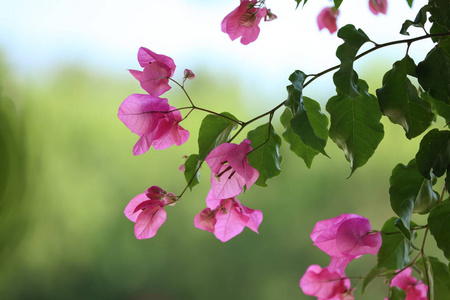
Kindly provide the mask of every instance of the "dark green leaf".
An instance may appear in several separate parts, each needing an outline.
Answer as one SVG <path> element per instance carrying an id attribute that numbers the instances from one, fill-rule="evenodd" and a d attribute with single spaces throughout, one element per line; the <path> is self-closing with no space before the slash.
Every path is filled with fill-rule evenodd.
<path id="1" fill-rule="evenodd" d="M 384 268 L 390 270 L 397 270 L 402 268 L 406 266 L 409 262 L 409 254 L 410 246 L 408 241 L 395 226 L 395 222 L 396 218 L 394 217 L 388 220 L 383 226 L 381 231 L 382 239 L 382 245 L 378 253 L 378 261 L 377 268 Z"/>
<path id="2" fill-rule="evenodd" d="M 320 104 L 309 98 L 305 97 L 301 103 L 299 108 L 290 121 L 291 128 L 301 139 L 303 143 L 326 156 L 328 156 L 324 150 L 328 136 L 328 119 L 321 111 Z"/>
<path id="3" fill-rule="evenodd" d="M 423 282 L 429 287 L 432 297 L 431 299 L 439 300 L 440 299 L 447 299 L 450 294 L 450 275 L 449 268 L 443 263 L 434 257 L 427 257 L 427 269 L 430 282 L 427 282 L 427 277 L 423 275 Z M 415 264 L 425 275 L 424 261 L 420 258 Z"/>
<path id="4" fill-rule="evenodd" d="M 290 75 L 289 79 L 292 83 L 292 84 L 286 87 L 288 92 L 288 97 L 285 105 L 289 108 L 291 109 L 292 114 L 294 114 L 299 110 L 302 100 L 302 96 L 303 84 L 306 77 L 306 76 L 302 71 L 296 70 L 295 72 Z"/>
<path id="5" fill-rule="evenodd" d="M 357 53 L 359 49 L 364 43 L 369 41 L 369 39 L 365 33 L 360 29 L 357 30 L 353 25 L 349 24 L 341 28 L 338 32 L 338 36 L 344 40 L 344 43 L 337 48 L 336 55 L 341 61 L 340 69 L 334 74 L 333 79 L 335 85 L 338 93 L 353 98 L 359 96 L 358 85 L 358 77 L 356 73 L 353 69 L 353 64 Z"/>
<path id="6" fill-rule="evenodd" d="M 446 258 L 450 259 L 450 205 L 450 201 L 446 200 L 437 206 L 432 209 L 429 215 L 428 220 L 429 229 L 431 233 L 434 237 L 437 243 L 437 246 L 443 251 Z"/>
<path id="7" fill-rule="evenodd" d="M 434 115 L 431 111 L 430 105 L 427 101 L 422 99 L 418 96 L 418 92 L 415 86 L 408 79 L 407 75 L 415 75 L 415 65 L 413 60 L 407 56 L 400 61 L 395 62 L 392 69 L 385 74 L 383 78 L 383 86 L 376 91 L 380 107 L 384 115 L 388 116 L 392 123 L 401 125 L 405 130 L 407 139 L 411 139 L 423 133 L 429 126 L 434 119 Z"/>
<path id="8" fill-rule="evenodd" d="M 303 143 L 301 139 L 298 135 L 294 133 L 290 124 L 290 120 L 292 119 L 292 114 L 290 110 L 286 108 L 281 117 L 280 116 L 280 120 L 285 129 L 285 131 L 282 135 L 286 142 L 290 143 L 290 150 L 298 156 L 303 159 L 307 167 L 310 168 L 312 163 L 313 159 L 319 152 L 308 146 Z"/>
<path id="9" fill-rule="evenodd" d="M 406 296 L 406 291 L 403 290 L 395 286 L 390 288 L 389 300 L 405 300 Z"/>
<path id="10" fill-rule="evenodd" d="M 422 27 L 423 29 L 425 22 L 426 24 L 427 16 L 426 14 L 429 8 L 428 5 L 426 5 L 420 9 L 414 21 L 408 20 L 406 20 L 403 24 L 401 29 L 400 34 L 406 35 L 410 35 L 409 34 L 407 31 L 407 29 L 411 26 L 418 27 Z"/>
<path id="11" fill-rule="evenodd" d="M 280 164 L 282 162 L 282 158 L 279 152 L 279 148 L 281 145 L 281 138 L 276 133 L 273 127 L 269 122 L 256 128 L 248 133 L 248 137 L 254 150 L 248 155 L 248 161 L 251 166 L 258 170 L 259 176 L 255 184 L 263 187 L 267 186 L 266 181 L 268 179 L 277 176 L 281 173 Z M 269 130 L 270 132 L 270 138 L 269 135 Z"/>
<path id="12" fill-rule="evenodd" d="M 331 98 L 326 105 L 326 109 L 330 114 L 331 123 L 329 133 L 332 140 L 344 151 L 346 159 L 351 163 L 351 174 L 359 167 L 363 166 L 373 154 L 378 145 L 383 138 L 384 134 L 383 126 L 380 121 L 382 115 L 375 97 L 367 92 L 368 86 L 364 81 L 360 80 L 358 84 L 361 93 L 359 97 L 352 98 L 342 95 L 338 95 Z"/>
<path id="13" fill-rule="evenodd" d="M 334 1 L 335 9 L 338 9 L 343 1 L 344 0 L 332 0 Z"/>
<path id="14" fill-rule="evenodd" d="M 413 1 L 414 0 L 407 0 L 407 2 L 410 8 L 411 6 L 412 8 Z"/>
<path id="15" fill-rule="evenodd" d="M 298 3 L 297 4 L 296 8 L 298 8 L 298 7 L 301 3 L 303 1 L 303 3 L 304 1 L 303 6 L 306 4 L 307 0 L 298 0 L 294 0 Z"/>
<path id="16" fill-rule="evenodd" d="M 212 114 L 208 115 L 204 118 L 200 127 L 198 140 L 199 150 L 199 159 L 204 160 L 209 153 L 215 148 L 219 145 L 223 143 L 228 141 L 230 137 L 230 133 L 237 127 L 237 123 L 230 120 L 231 119 L 238 120 L 234 116 L 229 113 L 225 112 L 220 114 L 229 118 L 228 119 Z"/>
<path id="17" fill-rule="evenodd" d="M 195 185 L 199 184 L 199 172 L 198 170 L 200 166 L 202 161 L 198 159 L 200 158 L 198 154 L 193 154 L 188 157 L 188 158 L 185 163 L 185 168 L 184 175 L 187 183 L 191 191 Z"/>
<path id="18" fill-rule="evenodd" d="M 408 225 L 408 229 L 405 225 L 405 224 L 402 219 L 398 219 L 394 222 L 394 226 L 398 228 L 399 230 L 407 240 L 411 240 L 411 233 L 409 229 L 409 223 Z"/>
<path id="19" fill-rule="evenodd" d="M 448 104 L 442 101 L 437 100 L 430 95 L 429 92 L 425 92 L 421 93 L 421 98 L 422 98 L 430 102 L 430 103 L 437 114 L 438 115 L 442 117 L 446 120 L 446 124 L 450 122 L 450 104 Z"/>
<path id="20" fill-rule="evenodd" d="M 429 52 L 424 60 L 418 64 L 417 70 L 418 80 L 420 84 L 425 90 L 430 92 L 431 96 L 440 101 L 450 104 L 450 37 L 442 40 Z"/>
<path id="21" fill-rule="evenodd" d="M 438 129 L 433 129 L 426 134 L 421 141 L 419 150 L 416 156 L 417 167 L 420 173 L 427 179 L 431 179 L 431 170 L 437 177 L 441 177 L 449 167 L 450 159 L 450 130 L 439 131 Z"/>
<path id="22" fill-rule="evenodd" d="M 429 0 L 429 7 L 430 7 L 429 11 L 431 15 L 430 21 L 434 22 L 446 28 L 447 28 L 447 33 L 450 27 L 450 1 L 446 0 Z"/>

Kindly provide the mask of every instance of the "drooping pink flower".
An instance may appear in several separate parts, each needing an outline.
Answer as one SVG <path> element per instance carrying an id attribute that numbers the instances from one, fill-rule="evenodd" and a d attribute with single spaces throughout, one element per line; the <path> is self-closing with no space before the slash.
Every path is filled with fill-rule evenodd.
<path id="1" fill-rule="evenodd" d="M 351 286 L 350 280 L 338 271 L 332 271 L 327 267 L 322 269 L 319 265 L 311 265 L 302 277 L 300 281 L 300 286 L 303 292 L 307 295 L 314 296 L 321 300 L 339 300 L 343 299 L 348 300 L 353 300 L 354 297 L 350 288 Z"/>
<path id="2" fill-rule="evenodd" d="M 138 61 L 141 67 L 143 67 L 143 71 L 133 70 L 129 70 L 132 75 L 140 82 L 142 88 L 156 98 L 172 88 L 168 83 L 169 78 L 173 76 L 176 67 L 173 60 L 171 58 L 164 55 L 159 55 L 144 47 L 141 47 L 138 51 Z"/>
<path id="3" fill-rule="evenodd" d="M 207 204 L 207 208 L 203 209 L 200 213 L 195 216 L 194 220 L 194 224 L 197 228 L 211 232 L 221 241 L 225 242 L 242 232 L 246 226 L 258 234 L 258 228 L 262 221 L 263 216 L 261 211 L 252 209 L 244 206 L 234 197 L 226 199 L 217 199 L 210 190 L 206 200 Z"/>
<path id="4" fill-rule="evenodd" d="M 178 146 L 186 142 L 189 136 L 189 132 L 180 126 L 179 123 L 182 119 L 181 113 L 173 107 L 169 105 L 167 99 L 144 94 L 132 94 L 124 100 L 119 108 L 118 115 L 119 119 L 134 133 L 140 137 L 133 149 L 134 155 L 139 155 L 145 153 L 152 146 L 156 149 L 165 149 L 175 144 Z"/>
<path id="5" fill-rule="evenodd" d="M 328 29 L 330 33 L 333 33 L 337 31 L 337 25 L 336 25 L 338 14 L 339 16 L 339 10 L 338 10 L 333 7 L 327 7 L 323 9 L 322 9 L 317 18 L 317 23 L 320 31 L 324 28 Z"/>
<path id="6" fill-rule="evenodd" d="M 423 283 L 415 278 L 411 276 L 412 270 L 411 268 L 407 268 L 401 272 L 396 275 L 392 280 L 390 286 L 393 287 L 395 286 L 405 291 L 406 291 L 406 296 L 405 300 L 427 300 L 427 294 L 428 286 Z"/>
<path id="7" fill-rule="evenodd" d="M 247 189 L 256 182 L 259 175 L 259 172 L 248 164 L 248 159 L 246 155 L 252 150 L 249 140 L 245 139 L 241 144 L 225 143 L 221 144 L 211 151 L 206 158 L 206 162 L 212 171 L 211 178 L 211 189 L 217 199 L 224 199 L 235 196 L 241 193 L 244 186 L 245 185 Z"/>
<path id="8" fill-rule="evenodd" d="M 166 220 L 166 212 L 164 208 L 165 205 L 171 204 L 176 201 L 176 197 L 172 193 L 168 193 L 159 187 L 155 186 L 152 186 L 144 193 L 138 195 L 131 200 L 126 207 L 124 213 L 127 218 L 135 223 L 134 232 L 137 239 L 145 239 L 155 236 L 159 228 Z"/>
<path id="9" fill-rule="evenodd" d="M 371 226 L 368 219 L 354 214 L 342 214 L 340 216 L 330 219 L 317 222 L 310 236 L 315 245 L 330 256 L 331 260 L 329 268 L 331 272 L 338 270 L 343 273 L 348 263 L 354 259 L 359 257 L 364 254 L 377 254 L 382 242 L 380 232 L 371 233 Z"/>
<path id="10" fill-rule="evenodd" d="M 224 18 L 221 24 L 222 32 L 227 33 L 232 40 L 234 40 L 241 36 L 240 42 L 245 45 L 246 45 L 256 40 L 258 36 L 260 31 L 259 24 L 262 18 L 264 18 L 267 14 L 267 9 L 264 7 L 256 7 L 257 0 L 248 1 L 244 0 L 241 0 L 241 4 L 234 10 Z"/>
<path id="11" fill-rule="evenodd" d="M 386 14 L 387 10 L 387 0 L 369 0 L 369 8 L 371 12 L 375 15 L 377 15 L 380 13 L 382 14 Z"/>

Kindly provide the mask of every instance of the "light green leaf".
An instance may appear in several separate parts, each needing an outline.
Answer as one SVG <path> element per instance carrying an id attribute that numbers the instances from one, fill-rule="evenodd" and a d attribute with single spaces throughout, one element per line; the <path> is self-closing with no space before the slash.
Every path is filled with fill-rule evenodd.
<path id="1" fill-rule="evenodd" d="M 388 220 L 383 226 L 381 231 L 382 241 L 382 245 L 378 253 L 378 261 L 377 268 L 384 268 L 390 270 L 397 270 L 402 268 L 406 266 L 409 262 L 409 254 L 410 246 L 408 241 L 398 229 L 395 225 L 396 218 L 394 217 Z"/>
<path id="2" fill-rule="evenodd" d="M 185 167 L 184 176 L 187 183 L 190 189 L 191 191 L 195 185 L 199 184 L 199 172 L 198 170 L 202 162 L 199 158 L 199 154 L 193 154 L 188 157 L 188 158 L 185 163 Z"/>

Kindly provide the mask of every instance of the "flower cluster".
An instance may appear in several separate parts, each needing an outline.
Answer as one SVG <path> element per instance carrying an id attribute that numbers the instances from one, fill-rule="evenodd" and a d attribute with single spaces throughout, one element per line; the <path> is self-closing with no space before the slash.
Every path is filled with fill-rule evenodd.
<path id="1" fill-rule="evenodd" d="M 345 274 L 345 269 L 348 263 L 364 254 L 377 254 L 382 242 L 380 232 L 371 232 L 371 226 L 368 219 L 354 214 L 343 214 L 334 218 L 317 222 L 310 236 L 315 246 L 330 256 L 330 265 L 322 269 L 320 266 L 314 265 L 309 267 L 300 281 L 300 286 L 305 294 L 317 297 L 324 300 L 329 299 L 353 299 L 352 292 L 350 288 L 350 282 Z"/>
<path id="2" fill-rule="evenodd" d="M 427 296 L 428 286 L 423 283 L 415 278 L 411 276 L 412 271 L 411 268 L 406 268 L 396 275 L 391 281 L 390 287 L 398 287 L 406 292 L 406 296 L 405 300 L 427 300 Z M 387 298 L 384 299 L 387 300 Z"/>

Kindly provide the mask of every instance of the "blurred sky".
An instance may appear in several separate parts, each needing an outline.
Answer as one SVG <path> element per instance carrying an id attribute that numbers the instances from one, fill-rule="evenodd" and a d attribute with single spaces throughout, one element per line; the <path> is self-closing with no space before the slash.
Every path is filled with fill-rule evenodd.
<path id="1" fill-rule="evenodd" d="M 138 67 L 136 56 L 139 46 L 145 46 L 158 53 L 172 57 L 177 65 L 179 78 L 186 67 L 195 71 L 206 67 L 215 69 L 214 74 L 219 80 L 222 74 L 230 75 L 242 83 L 244 90 L 251 91 L 255 89 L 262 93 L 277 94 L 285 91 L 288 76 L 297 68 L 307 73 L 315 73 L 339 63 L 334 54 L 337 46 L 342 42 L 336 35 L 330 35 L 326 29 L 319 33 L 315 18 L 323 7 L 331 5 L 331 1 L 310 0 L 305 7 L 295 10 L 295 0 L 266 1 L 267 6 L 279 17 L 274 21 L 260 24 L 261 32 L 257 41 L 247 46 L 240 44 L 238 40 L 232 42 L 220 29 L 221 20 L 240 3 L 236 0 L 219 1 L 191 0 L 134 0 L 130 1 L 102 0 L 16 0 L 2 2 L 0 12 L 0 46 L 16 76 L 23 78 L 45 78 L 44 74 L 50 73 L 60 64 L 76 64 L 115 76 L 124 76 L 124 70 Z M 419 8 L 425 4 L 426 0 L 415 0 L 413 8 L 409 8 L 405 0 L 389 2 L 387 15 L 374 15 L 369 12 L 367 0 L 346 0 L 341 7 L 338 27 L 350 23 L 364 30 L 371 39 L 379 43 L 395 39 L 407 38 L 398 34 L 404 19 L 414 19 Z M 410 54 L 417 53 L 418 59 L 425 56 L 425 47 L 418 44 L 411 47 Z M 404 50 L 395 52 L 390 49 L 380 51 L 380 55 L 398 55 L 393 59 L 399 59 L 405 54 Z M 412 28 L 413 35 L 423 34 L 419 29 Z M 320 90 L 321 85 L 315 85 Z"/>

